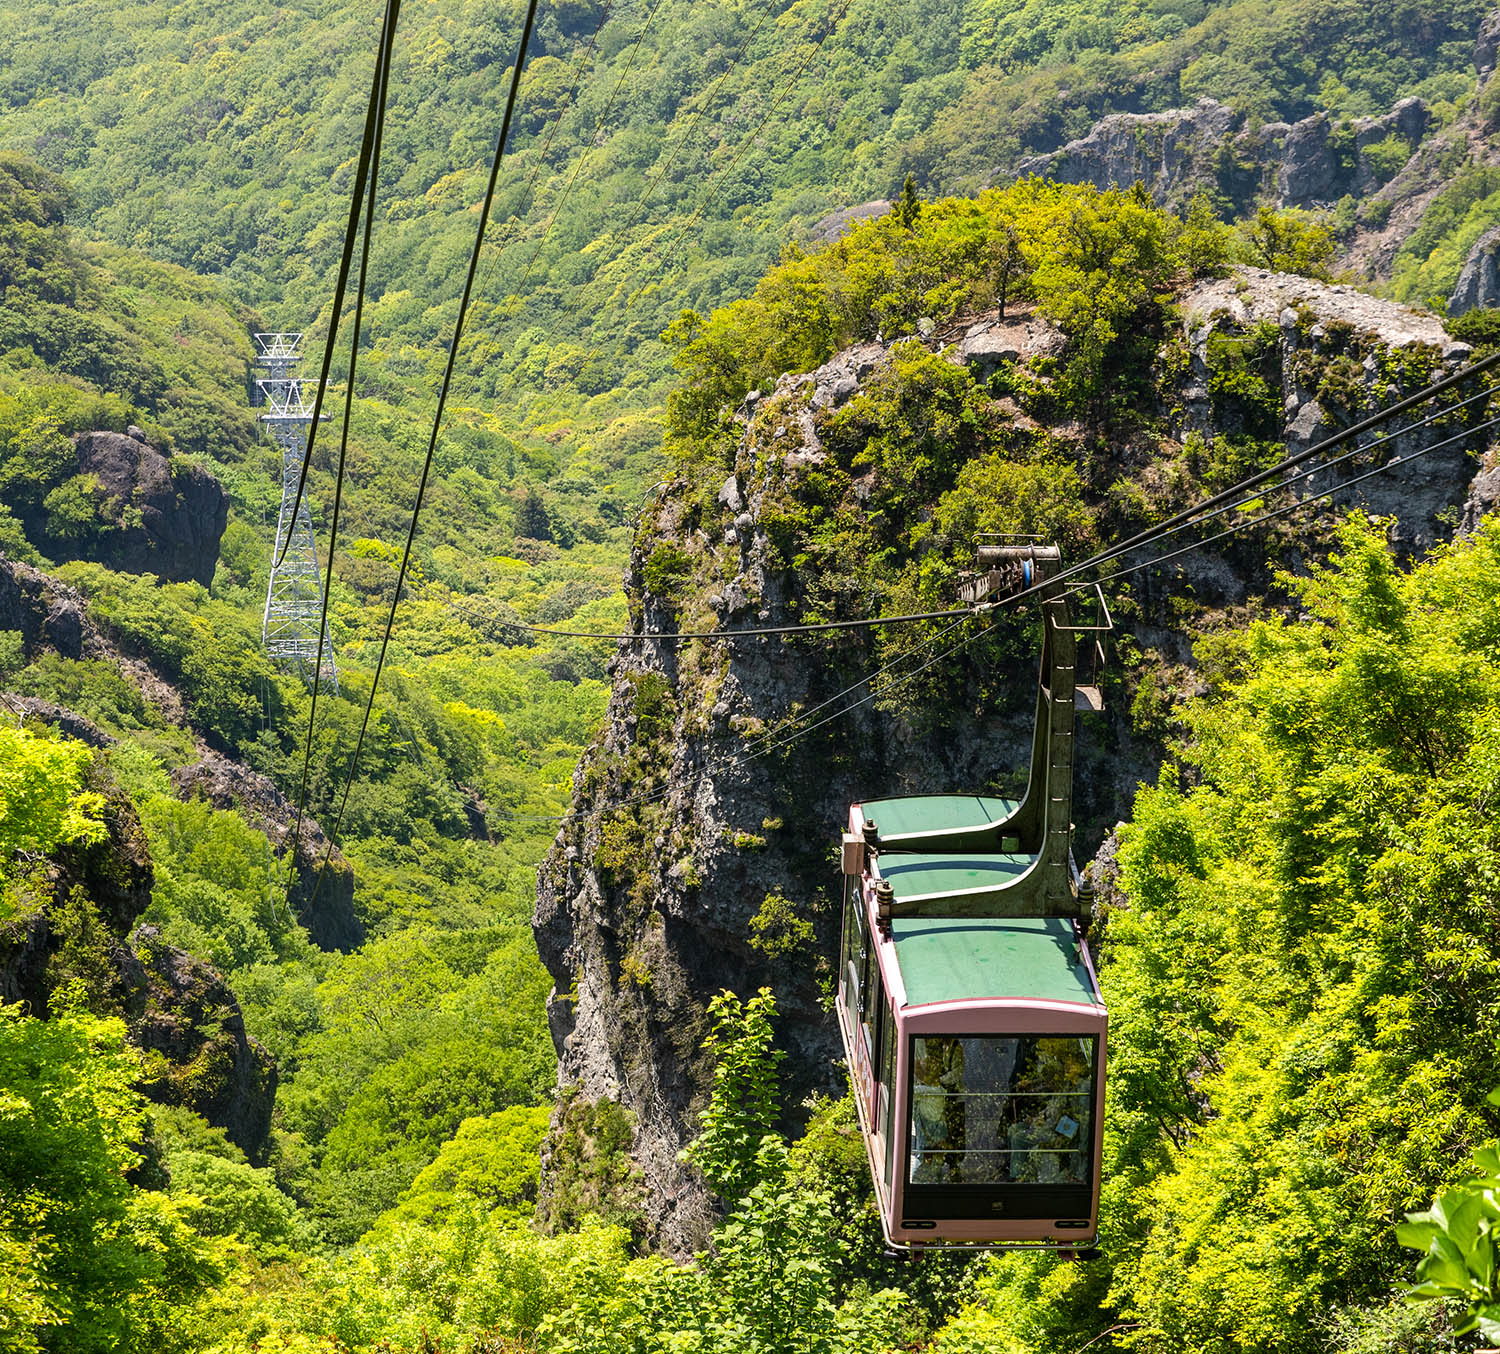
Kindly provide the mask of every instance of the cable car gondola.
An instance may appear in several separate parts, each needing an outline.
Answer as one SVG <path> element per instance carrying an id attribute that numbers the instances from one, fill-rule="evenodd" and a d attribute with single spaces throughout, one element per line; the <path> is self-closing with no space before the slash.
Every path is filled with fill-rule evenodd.
<path id="1" fill-rule="evenodd" d="M 843 838 L 844 912 L 837 1012 L 886 1241 L 900 1251 L 940 1245 L 1087 1250 L 1097 1233 L 1107 1014 L 1084 939 L 1092 898 L 1072 859 L 1070 822 L 1075 711 L 1102 709 L 1099 686 L 1079 682 L 1080 638 L 1087 638 L 1084 658 L 1098 663 L 1110 618 L 1098 589 L 1099 624 L 1074 624 L 1070 594 L 1062 582 L 1037 594 L 1045 625 L 1029 786 L 1019 802 L 979 795 L 937 794 L 855 803 Z M 969 599 L 1043 582 L 1061 569 L 1057 546 L 981 545 L 980 561 L 993 567 L 969 587 Z"/>

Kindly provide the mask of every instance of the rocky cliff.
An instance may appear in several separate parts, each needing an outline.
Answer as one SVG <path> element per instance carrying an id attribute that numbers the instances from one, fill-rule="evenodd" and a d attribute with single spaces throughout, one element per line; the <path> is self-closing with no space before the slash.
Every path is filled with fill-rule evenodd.
<path id="1" fill-rule="evenodd" d="M 1244 114 L 1206 96 L 1189 108 L 1146 114 L 1117 114 L 1101 119 L 1088 134 L 1055 152 L 1022 160 L 1017 168 L 1020 174 L 1038 174 L 1064 183 L 1091 184 L 1101 189 L 1144 183 L 1159 202 L 1179 208 L 1198 191 L 1211 190 L 1240 214 L 1258 204 L 1303 208 L 1331 207 L 1346 195 L 1365 197 L 1381 187 L 1422 142 L 1430 118 L 1419 98 L 1402 99 L 1386 116 L 1338 121 L 1321 112 L 1295 123 L 1252 124 Z"/>
<path id="2" fill-rule="evenodd" d="M 168 457 L 148 444 L 142 430 L 132 427 L 127 435 L 106 430 L 81 433 L 73 440 L 79 482 L 92 501 L 93 521 L 85 528 L 75 523 L 65 534 L 49 519 L 28 523 L 29 532 L 52 559 L 89 558 L 125 572 L 154 574 L 166 581 L 196 581 L 206 586 L 211 584 L 227 519 L 228 500 L 214 475 L 194 462 Z"/>
<path id="3" fill-rule="evenodd" d="M 18 896 L 25 905 L 0 924 L 0 1001 L 25 1003 L 31 1012 L 45 1015 L 60 984 L 79 983 L 94 1010 L 124 1018 L 129 1041 L 146 1054 L 141 1089 L 160 1103 L 186 1106 L 221 1128 L 254 1162 L 262 1159 L 268 1136 L 277 1078 L 274 1062 L 262 1046 L 247 1034 L 239 1005 L 221 977 L 211 967 L 162 942 L 153 927 L 135 924 L 150 903 L 154 874 L 145 836 L 128 798 L 113 785 L 102 765 L 95 768 L 95 785 L 106 797 L 107 840 L 90 847 L 62 847 L 41 875 L 24 884 Z"/>
<path id="4" fill-rule="evenodd" d="M 851 801 L 906 791 L 1018 789 L 1031 734 L 1035 641 L 1023 616 L 918 673 L 967 631 L 856 632 L 704 643 L 649 639 L 650 631 L 776 624 L 870 605 L 859 580 L 864 553 L 908 549 L 882 534 L 893 500 L 872 447 L 897 424 L 924 416 L 902 393 L 914 367 L 913 342 L 865 344 L 744 401 L 726 461 L 711 460 L 667 486 L 643 518 L 626 580 L 638 636 L 618 650 L 606 726 L 575 774 L 574 813 L 541 869 L 534 928 L 555 985 L 550 1011 L 567 1102 L 615 1100 L 632 1114 L 648 1231 L 658 1243 L 682 1253 L 704 1241 L 710 1202 L 678 1158 L 706 1096 L 704 1004 L 718 989 L 775 988 L 790 1104 L 842 1083 L 829 999 L 839 889 L 832 847 Z M 1075 426 L 1039 420 L 1062 337 L 1037 315 L 983 316 L 925 342 L 962 370 L 990 420 L 995 458 L 1073 468 L 1105 533 L 1182 506 L 1249 427 L 1265 438 L 1307 442 L 1465 359 L 1432 317 L 1339 288 L 1251 270 L 1180 297 L 1181 327 L 1165 336 L 1158 357 L 1151 426 L 1100 456 Z M 1192 686 L 1192 641 L 1206 627 L 1265 607 L 1274 567 L 1299 568 L 1324 545 L 1328 510 L 1293 525 L 1275 524 L 1110 589 L 1124 627 L 1106 715 L 1081 732 L 1077 810 L 1083 859 L 1128 807 L 1137 780 L 1154 778 L 1175 692 Z M 1396 537 L 1410 550 L 1434 541 L 1467 501 L 1483 442 L 1474 438 L 1410 466 L 1394 484 L 1359 485 L 1334 500 L 1394 514 Z M 942 571 L 969 543 L 940 535 L 929 504 L 910 565 Z"/>
<path id="5" fill-rule="evenodd" d="M 1051 153 L 1024 158 L 1006 171 L 1099 187 L 1145 185 L 1158 202 L 1180 210 L 1196 193 L 1207 192 L 1229 216 L 1242 216 L 1261 206 L 1340 210 L 1340 267 L 1374 282 L 1388 279 L 1402 247 L 1417 231 L 1437 198 L 1462 169 L 1500 167 L 1500 137 L 1496 133 L 1500 99 L 1496 55 L 1500 39 L 1500 10 L 1483 19 L 1475 38 L 1475 92 L 1448 124 L 1440 127 L 1419 98 L 1404 98 L 1382 117 L 1338 118 L 1320 112 L 1294 123 L 1258 123 L 1219 101 L 1204 97 L 1190 107 L 1143 114 L 1121 113 L 1104 117 L 1084 136 Z M 1473 244 L 1447 306 L 1450 315 L 1500 303 L 1500 237 L 1492 229 Z"/>
<path id="6" fill-rule="evenodd" d="M 290 902 L 314 943 L 325 949 L 349 951 L 363 942 L 364 932 L 354 908 L 354 875 L 346 857 L 335 847 L 319 880 L 327 839 L 316 819 L 304 814 L 297 841 L 291 841 L 296 807 L 264 776 L 212 750 L 201 738 L 194 738 L 196 760 L 172 771 L 171 778 L 179 798 L 199 798 L 219 809 L 237 809 L 252 826 L 266 835 L 281 858 L 289 851 L 296 878 Z M 114 664 L 173 725 L 185 726 L 188 722 L 181 694 L 146 662 L 123 652 L 110 634 L 89 617 L 85 597 L 45 572 L 24 563 L 0 558 L 0 629 L 20 632 L 27 662 L 48 651 L 68 659 L 98 659 Z M 99 748 L 115 741 L 74 712 L 49 702 L 4 693 L 11 708 Z"/>
<path id="7" fill-rule="evenodd" d="M 164 942 L 154 927 L 140 924 L 155 885 L 149 847 L 130 801 L 111 781 L 103 757 L 94 771 L 108 800 L 109 841 L 89 849 L 63 848 L 28 895 L 29 905 L 0 925 L 0 1001 L 25 1001 L 33 1011 L 45 1012 L 60 981 L 80 980 L 95 1007 L 124 1018 L 129 1040 L 146 1054 L 142 1088 L 161 1103 L 185 1105 L 220 1127 L 256 1162 L 265 1152 L 277 1077 L 273 1060 L 247 1032 L 236 998 L 214 968 Z M 353 908 L 353 869 L 336 849 L 320 887 L 314 887 L 327 840 L 317 822 L 306 816 L 294 841 L 294 809 L 269 780 L 195 740 L 196 759 L 170 773 L 176 794 L 238 811 L 284 859 L 290 852 L 295 881 L 291 902 L 313 942 L 327 949 L 351 950 L 363 941 L 363 928 Z M 181 694 L 142 659 L 129 656 L 88 613 L 86 598 L 41 570 L 0 557 L 0 630 L 19 631 L 28 662 L 50 652 L 68 659 L 100 660 L 117 667 L 170 724 L 187 726 Z M 0 692 L 8 716 L 56 729 L 106 753 L 116 740 L 77 712 L 43 699 Z"/>

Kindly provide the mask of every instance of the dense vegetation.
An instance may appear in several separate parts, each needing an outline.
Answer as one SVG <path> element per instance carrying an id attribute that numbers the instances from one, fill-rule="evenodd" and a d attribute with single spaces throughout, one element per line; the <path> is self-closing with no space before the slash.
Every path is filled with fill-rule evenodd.
<path id="1" fill-rule="evenodd" d="M 627 617 L 618 574 L 665 435 L 685 472 L 721 481 L 730 405 L 856 339 L 924 334 L 978 308 L 1032 307 L 1061 329 L 1065 353 L 989 387 L 914 341 L 831 422 L 829 470 L 766 519 L 783 558 L 833 582 L 797 600 L 809 619 L 866 599 L 946 601 L 957 562 L 930 547 L 1019 524 L 1086 547 L 1264 459 L 1274 445 L 1259 338 L 1218 354 L 1213 397 L 1242 407 L 1241 432 L 1210 447 L 1162 448 L 1147 394 L 1177 288 L 1241 258 L 1322 273 L 1331 245 L 1320 224 L 1272 213 L 1231 231 L 1202 200 L 1180 221 L 1135 195 L 1022 183 L 965 200 L 920 200 L 1083 131 L 1097 113 L 1219 95 L 1260 117 L 1372 113 L 1415 91 L 1452 112 L 1465 97 L 1477 2 L 1371 7 L 1295 0 L 719 6 L 665 0 L 648 30 L 643 6 L 546 6 L 481 298 L 392 653 L 342 831 L 366 942 L 350 954 L 318 950 L 287 905 L 287 862 L 246 813 L 184 800 L 170 774 L 210 748 L 297 792 L 309 697 L 257 643 L 278 465 L 248 410 L 249 327 L 309 325 L 324 302 L 374 29 L 347 4 L 251 10 L 0 0 L 0 138 L 23 154 L 0 153 L 0 550 L 78 589 L 108 651 L 73 661 L 0 632 L 0 687 L 75 710 L 114 741 L 100 751 L 36 726 L 0 728 L 0 942 L 58 922 L 45 1011 L 0 1007 L 0 1350 L 802 1351 L 1044 1349 L 1118 1328 L 1143 1349 L 1378 1350 L 1437 1336 L 1386 1298 L 1406 1269 L 1389 1224 L 1449 1177 L 1488 1124 L 1492 844 L 1482 823 L 1494 721 L 1489 618 L 1500 603 L 1500 546 L 1486 533 L 1403 575 L 1368 528 L 1351 526 L 1340 561 L 1298 589 L 1306 616 L 1208 643 L 1188 741 L 1127 832 L 1104 960 L 1118 1038 L 1110 1136 L 1109 1265 L 1088 1270 L 1023 1259 L 905 1270 L 882 1263 L 848 1103 L 819 1103 L 801 1141 L 778 1137 L 770 996 L 722 999 L 709 1047 L 721 1077 L 689 1159 L 724 1205 L 712 1251 L 684 1265 L 641 1251 L 623 1113 L 563 1107 L 549 1151 L 561 1193 L 537 1198 L 554 1067 L 529 919 L 535 868 L 606 701 L 605 645 L 521 638 L 514 620 L 615 630 Z M 331 622 L 341 672 L 313 734 L 308 807 L 328 820 L 354 747 L 487 144 L 519 13 L 511 3 L 413 8 L 403 29 Z M 62 867 L 122 829 L 140 833 L 155 870 L 147 923 L 222 973 L 281 1075 L 270 1139 L 254 1158 L 189 1110 L 144 1099 L 163 1071 L 127 1042 L 106 969 L 103 908 Z M 125 518 L 73 464 L 72 434 L 135 425 L 168 455 L 212 470 L 232 505 L 212 587 L 112 571 L 95 550 Z M 1441 200 L 1425 259 L 1469 236 L 1495 186 L 1464 177 Z M 826 211 L 882 195 L 898 206 L 821 250 L 806 235 Z M 688 556 L 668 543 L 646 555 L 654 584 L 687 577 Z M 876 510 L 856 521 L 840 507 L 873 468 Z M 1111 439 L 1147 457 L 1145 474 L 1093 455 Z M 311 480 L 317 506 L 331 483 L 327 442 Z M 869 565 L 857 580 L 821 567 L 840 554 Z M 1004 398 L 1039 423 L 998 416 Z"/>
<path id="2" fill-rule="evenodd" d="M 109 1310 L 137 1339 L 158 1338 L 162 1303 L 194 1306 L 191 1327 L 218 1349 L 303 1348 L 300 1335 L 415 1348 L 422 1332 L 445 1347 L 499 1348 L 509 1338 L 551 1349 L 892 1349 L 957 1307 L 935 1333 L 938 1350 L 1040 1349 L 1119 1325 L 1146 1349 L 1355 1350 L 1432 1348 L 1431 1312 L 1391 1303 L 1391 1286 L 1408 1271 L 1391 1224 L 1464 1170 L 1463 1159 L 1494 1126 L 1484 1091 L 1500 1077 L 1487 1017 L 1500 977 L 1486 943 L 1500 901 L 1491 896 L 1499 845 L 1480 807 L 1494 791 L 1500 539 L 1488 528 L 1403 574 L 1373 525 L 1353 521 L 1332 564 L 1293 586 L 1307 614 L 1206 639 L 1201 657 L 1213 688 L 1189 710 L 1181 763 L 1141 798 L 1120 850 L 1121 873 L 1105 929 L 1104 976 L 1113 1014 L 1106 1206 L 1110 1262 L 1090 1268 L 1016 1256 L 988 1262 L 966 1277 L 867 1275 L 848 1259 L 873 1241 L 836 1220 L 861 1211 L 863 1165 L 845 1107 L 825 1106 L 793 1149 L 768 1131 L 775 1108 L 770 999 L 720 1002 L 712 1046 L 724 1071 L 691 1158 L 730 1209 L 711 1256 L 692 1268 L 630 1255 L 625 1231 L 597 1226 L 548 1240 L 519 1225 L 539 1124 L 504 1115 L 469 1120 L 389 1215 L 347 1256 L 299 1261 L 296 1282 L 265 1267 L 297 1234 L 271 1194 L 256 1217 L 249 1170 L 206 1136 L 168 1149 L 179 1203 L 114 1184 L 119 1227 L 175 1227 L 150 1268 L 112 1279 L 130 1293 Z M 6 1055 L 98 1088 L 67 1099 L 66 1130 L 101 1153 L 127 1151 L 107 1127 L 142 1112 L 108 1029 L 77 1013 L 45 1023 L 8 1017 Z M 36 1313 L 56 1299 L 24 1265 L 26 1229 L 40 1227 L 76 1262 L 65 1238 L 78 1209 L 106 1207 L 82 1163 L 63 1180 L 34 1174 L 35 1138 L 11 1110 L 2 1144 L 8 1179 L 27 1179 L 32 1212 L 7 1220 L 15 1285 Z M 376 947 L 320 989 L 329 1010 L 356 994 L 369 1011 L 397 984 L 409 993 L 443 978 L 434 957 L 396 959 Z M 191 1297 L 232 1261 L 242 1278 L 213 1301 Z M 43 1091 L 8 1076 L 18 1111 L 39 1114 Z M 204 1249 L 187 1222 L 204 1232 L 235 1231 L 239 1249 Z M 104 1298 L 75 1291 L 64 1284 L 75 1320 Z M 20 1051 L 44 1036 L 53 1046 L 45 1057 Z M 330 1028 L 344 1059 L 359 1046 Z"/>
<path id="3" fill-rule="evenodd" d="M 685 306 L 705 311 L 749 290 L 789 239 L 802 239 L 823 214 L 872 198 L 895 198 L 908 172 L 927 193 L 972 189 L 1025 152 L 1053 149 L 1108 111 L 1167 108 L 1211 94 L 1264 119 L 1384 113 L 1398 97 L 1420 94 L 1445 118 L 1472 90 L 1471 45 L 1484 0 L 1362 6 L 1350 0 L 1072 0 L 1051 4 L 993 0 L 716 5 L 562 0 L 543 7 L 524 84 L 519 130 L 496 210 L 495 253 L 486 266 L 458 389 L 485 458 L 511 455 L 494 431 L 523 441 L 530 476 L 553 480 L 570 506 L 601 497 L 614 464 L 607 444 L 641 436 L 635 418 L 662 396 L 670 362 L 657 337 Z M 254 7 L 230 18 L 213 5 L 37 5 L 5 0 L 0 23 L 13 36 L 0 71 L 0 139 L 74 182 L 86 232 L 215 277 L 282 327 L 312 327 L 326 302 L 375 40 L 375 11 L 350 5 Z M 396 54 L 381 222 L 376 235 L 365 393 L 397 404 L 419 388 L 428 399 L 457 294 L 457 261 L 466 252 L 522 7 L 478 0 L 461 6 L 408 8 Z"/>

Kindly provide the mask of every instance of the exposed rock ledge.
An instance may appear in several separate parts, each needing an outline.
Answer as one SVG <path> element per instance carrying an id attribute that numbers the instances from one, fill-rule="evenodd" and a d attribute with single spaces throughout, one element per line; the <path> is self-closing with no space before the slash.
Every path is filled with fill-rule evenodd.
<path id="1" fill-rule="evenodd" d="M 1300 208 L 1329 207 L 1346 194 L 1367 195 L 1380 186 L 1383 174 L 1366 153 L 1371 146 L 1394 136 L 1415 152 L 1430 120 L 1425 105 L 1417 98 L 1403 99 L 1384 117 L 1353 119 L 1348 144 L 1341 139 L 1339 125 L 1323 112 L 1294 123 L 1268 123 L 1251 129 L 1244 115 L 1206 96 L 1190 107 L 1149 114 L 1115 114 L 1101 119 L 1087 135 L 1050 154 L 1027 157 L 1016 166 L 1019 175 L 1039 174 L 1063 183 L 1090 184 L 1101 189 L 1144 183 L 1161 202 L 1180 205 L 1202 187 L 1224 194 L 1241 212 L 1259 201 Z"/>
<path id="2" fill-rule="evenodd" d="M 677 1154 L 693 1132 L 712 1077 L 701 1049 L 707 1002 L 721 986 L 746 994 L 765 982 L 777 990 L 789 1104 L 842 1083 L 836 1034 L 819 992 L 819 961 L 836 946 L 838 884 L 827 855 L 850 801 L 892 794 L 992 784 L 1001 768 L 1023 766 L 1032 735 L 1031 660 L 989 689 L 1023 693 L 1017 709 L 972 699 L 976 674 L 954 673 L 940 720 L 916 726 L 872 703 L 771 758 L 744 755 L 791 710 L 811 710 L 875 665 L 869 637 L 855 633 L 814 651 L 764 639 L 701 652 L 653 640 L 626 641 L 609 665 L 613 686 L 603 728 L 574 775 L 574 809 L 540 870 L 534 926 L 540 953 L 556 984 L 549 1009 L 562 1089 L 620 1102 L 635 1118 L 633 1157 L 642 1174 L 647 1229 L 656 1244 L 685 1255 L 706 1242 L 712 1205 Z M 649 632 L 712 624 L 779 624 L 796 616 L 795 600 L 817 581 L 781 558 L 771 539 L 798 485 L 827 461 L 826 421 L 888 367 L 892 345 L 867 341 L 742 402 L 733 462 L 716 469 L 712 485 L 678 481 L 645 510 L 626 581 L 637 625 Z M 1207 439 L 1236 432 L 1233 398 L 1211 393 L 1214 336 L 1234 344 L 1259 328 L 1276 427 L 1263 435 L 1304 444 L 1462 362 L 1468 350 L 1448 339 L 1436 318 L 1341 287 L 1247 269 L 1239 276 L 1198 286 L 1182 298 L 1187 359 L 1154 393 L 1170 413 L 1182 412 L 1178 451 L 1193 432 Z M 1268 565 L 1268 541 L 1241 535 L 1136 582 L 1133 639 L 1187 670 L 1195 634 L 1179 610 L 1184 597 L 1221 615 L 1260 601 L 1273 566 L 1298 567 L 1328 539 L 1305 519 L 1287 527 Z M 1395 541 L 1410 551 L 1436 540 L 1470 493 L 1478 447 L 1459 444 L 1348 491 L 1334 502 L 1393 515 Z M 1125 696 L 1106 713 L 1107 728 L 1080 740 L 1077 821 L 1094 842 L 1128 811 L 1137 781 L 1154 781 L 1158 757 L 1131 725 Z M 925 339 L 979 376 L 1056 352 L 1062 337 L 1041 316 L 978 317 Z M 1094 467 L 1096 497 L 1122 481 L 1150 491 L 1169 439 L 1153 437 L 1148 446 L 1111 448 L 1109 464 Z M 772 895 L 792 901 L 813 932 L 786 953 L 757 947 L 752 922 Z M 676 549 L 694 561 L 693 577 L 657 596 L 644 583 L 656 548 Z M 1039 430 L 1009 399 L 996 402 L 1024 443 Z M 604 818 L 589 810 L 644 794 L 627 811 Z M 1051 427 L 1059 455 L 1074 444 L 1070 427 Z"/>
<path id="3" fill-rule="evenodd" d="M 170 459 L 147 443 L 138 428 L 127 435 L 105 430 L 80 433 L 74 443 L 79 474 L 93 476 L 101 528 L 78 543 L 48 540 L 47 552 L 57 559 L 80 553 L 124 572 L 151 573 L 167 581 L 196 581 L 207 587 L 212 581 L 227 520 L 227 499 L 216 478 L 204 468 L 178 458 Z"/>

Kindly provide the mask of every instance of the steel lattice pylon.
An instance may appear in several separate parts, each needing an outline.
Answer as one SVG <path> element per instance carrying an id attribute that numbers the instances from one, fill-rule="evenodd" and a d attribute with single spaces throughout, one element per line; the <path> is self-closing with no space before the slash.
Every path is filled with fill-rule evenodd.
<path id="1" fill-rule="evenodd" d="M 268 374 L 256 380 L 268 407 L 260 416 L 282 453 L 282 494 L 263 621 L 263 640 L 267 653 L 275 662 L 296 666 L 309 681 L 317 658 L 319 620 L 323 610 L 323 593 L 306 491 L 293 517 L 293 509 L 314 411 L 303 400 L 301 378 L 294 372 L 300 357 L 301 332 L 255 333 L 260 362 Z M 337 673 L 332 647 L 324 625 L 322 678 L 337 690 Z"/>

